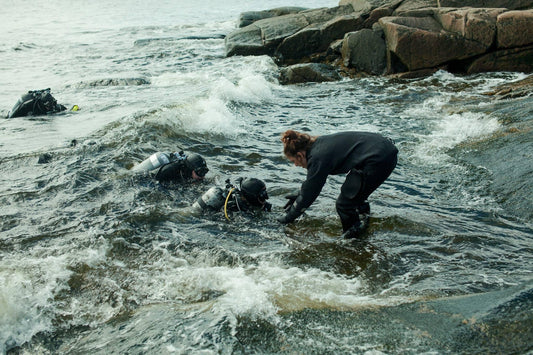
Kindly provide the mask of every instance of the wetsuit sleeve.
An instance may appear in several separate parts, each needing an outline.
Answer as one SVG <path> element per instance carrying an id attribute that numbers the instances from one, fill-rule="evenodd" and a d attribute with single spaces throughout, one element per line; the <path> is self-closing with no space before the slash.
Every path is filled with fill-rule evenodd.
<path id="1" fill-rule="evenodd" d="M 290 223 L 300 216 L 316 199 L 319 195 L 327 179 L 329 172 L 327 163 L 319 161 L 317 162 L 309 162 L 307 178 L 302 184 L 299 195 L 296 199 L 295 202 L 283 218 L 279 219 L 281 223 Z"/>

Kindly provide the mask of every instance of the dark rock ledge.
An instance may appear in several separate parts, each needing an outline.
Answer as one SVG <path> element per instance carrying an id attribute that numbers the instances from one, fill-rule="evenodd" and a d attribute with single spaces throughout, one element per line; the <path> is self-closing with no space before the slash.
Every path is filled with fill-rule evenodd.
<path id="1" fill-rule="evenodd" d="M 368 75 L 391 75 L 408 78 L 429 75 L 440 69 L 455 73 L 466 74 L 495 71 L 533 72 L 533 0 L 341 0 L 338 7 L 331 8 L 309 9 L 290 7 L 243 13 L 240 17 L 240 27 L 225 38 L 226 55 L 271 55 L 280 67 L 280 81 L 285 84 L 309 81 L 324 81 L 337 80 L 343 76 Z"/>

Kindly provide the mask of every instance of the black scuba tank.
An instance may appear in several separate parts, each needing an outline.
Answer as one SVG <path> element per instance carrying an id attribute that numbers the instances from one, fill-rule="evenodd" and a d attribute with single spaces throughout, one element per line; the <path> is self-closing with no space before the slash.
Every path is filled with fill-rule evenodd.
<path id="1" fill-rule="evenodd" d="M 21 97 L 17 102 L 9 113 L 7 117 L 10 118 L 21 117 L 26 116 L 32 112 L 34 104 L 35 98 L 32 91 L 30 91 Z"/>

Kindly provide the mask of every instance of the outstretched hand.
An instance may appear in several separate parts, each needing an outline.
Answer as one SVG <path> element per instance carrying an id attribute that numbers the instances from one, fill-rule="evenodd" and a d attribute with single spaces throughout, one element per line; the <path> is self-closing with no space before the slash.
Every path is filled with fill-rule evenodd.
<path id="1" fill-rule="evenodd" d="M 287 213 L 283 215 L 276 218 L 278 222 L 280 222 L 282 224 L 287 224 L 293 221 L 293 219 L 290 219 Z"/>
<path id="2" fill-rule="evenodd" d="M 299 193 L 295 193 L 287 195 L 284 197 L 289 200 L 287 202 L 284 206 L 283 209 L 286 211 L 288 211 L 292 206 L 299 195 Z"/>

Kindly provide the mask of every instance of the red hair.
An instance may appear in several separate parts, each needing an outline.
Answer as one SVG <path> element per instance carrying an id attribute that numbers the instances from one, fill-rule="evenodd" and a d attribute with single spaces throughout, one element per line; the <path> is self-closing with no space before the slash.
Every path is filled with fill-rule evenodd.
<path id="1" fill-rule="evenodd" d="M 284 152 L 285 156 L 296 156 L 298 152 L 305 152 L 312 146 L 315 141 L 317 137 L 304 133 L 302 133 L 292 130 L 288 130 L 282 134 L 281 140 L 284 146 Z"/>

